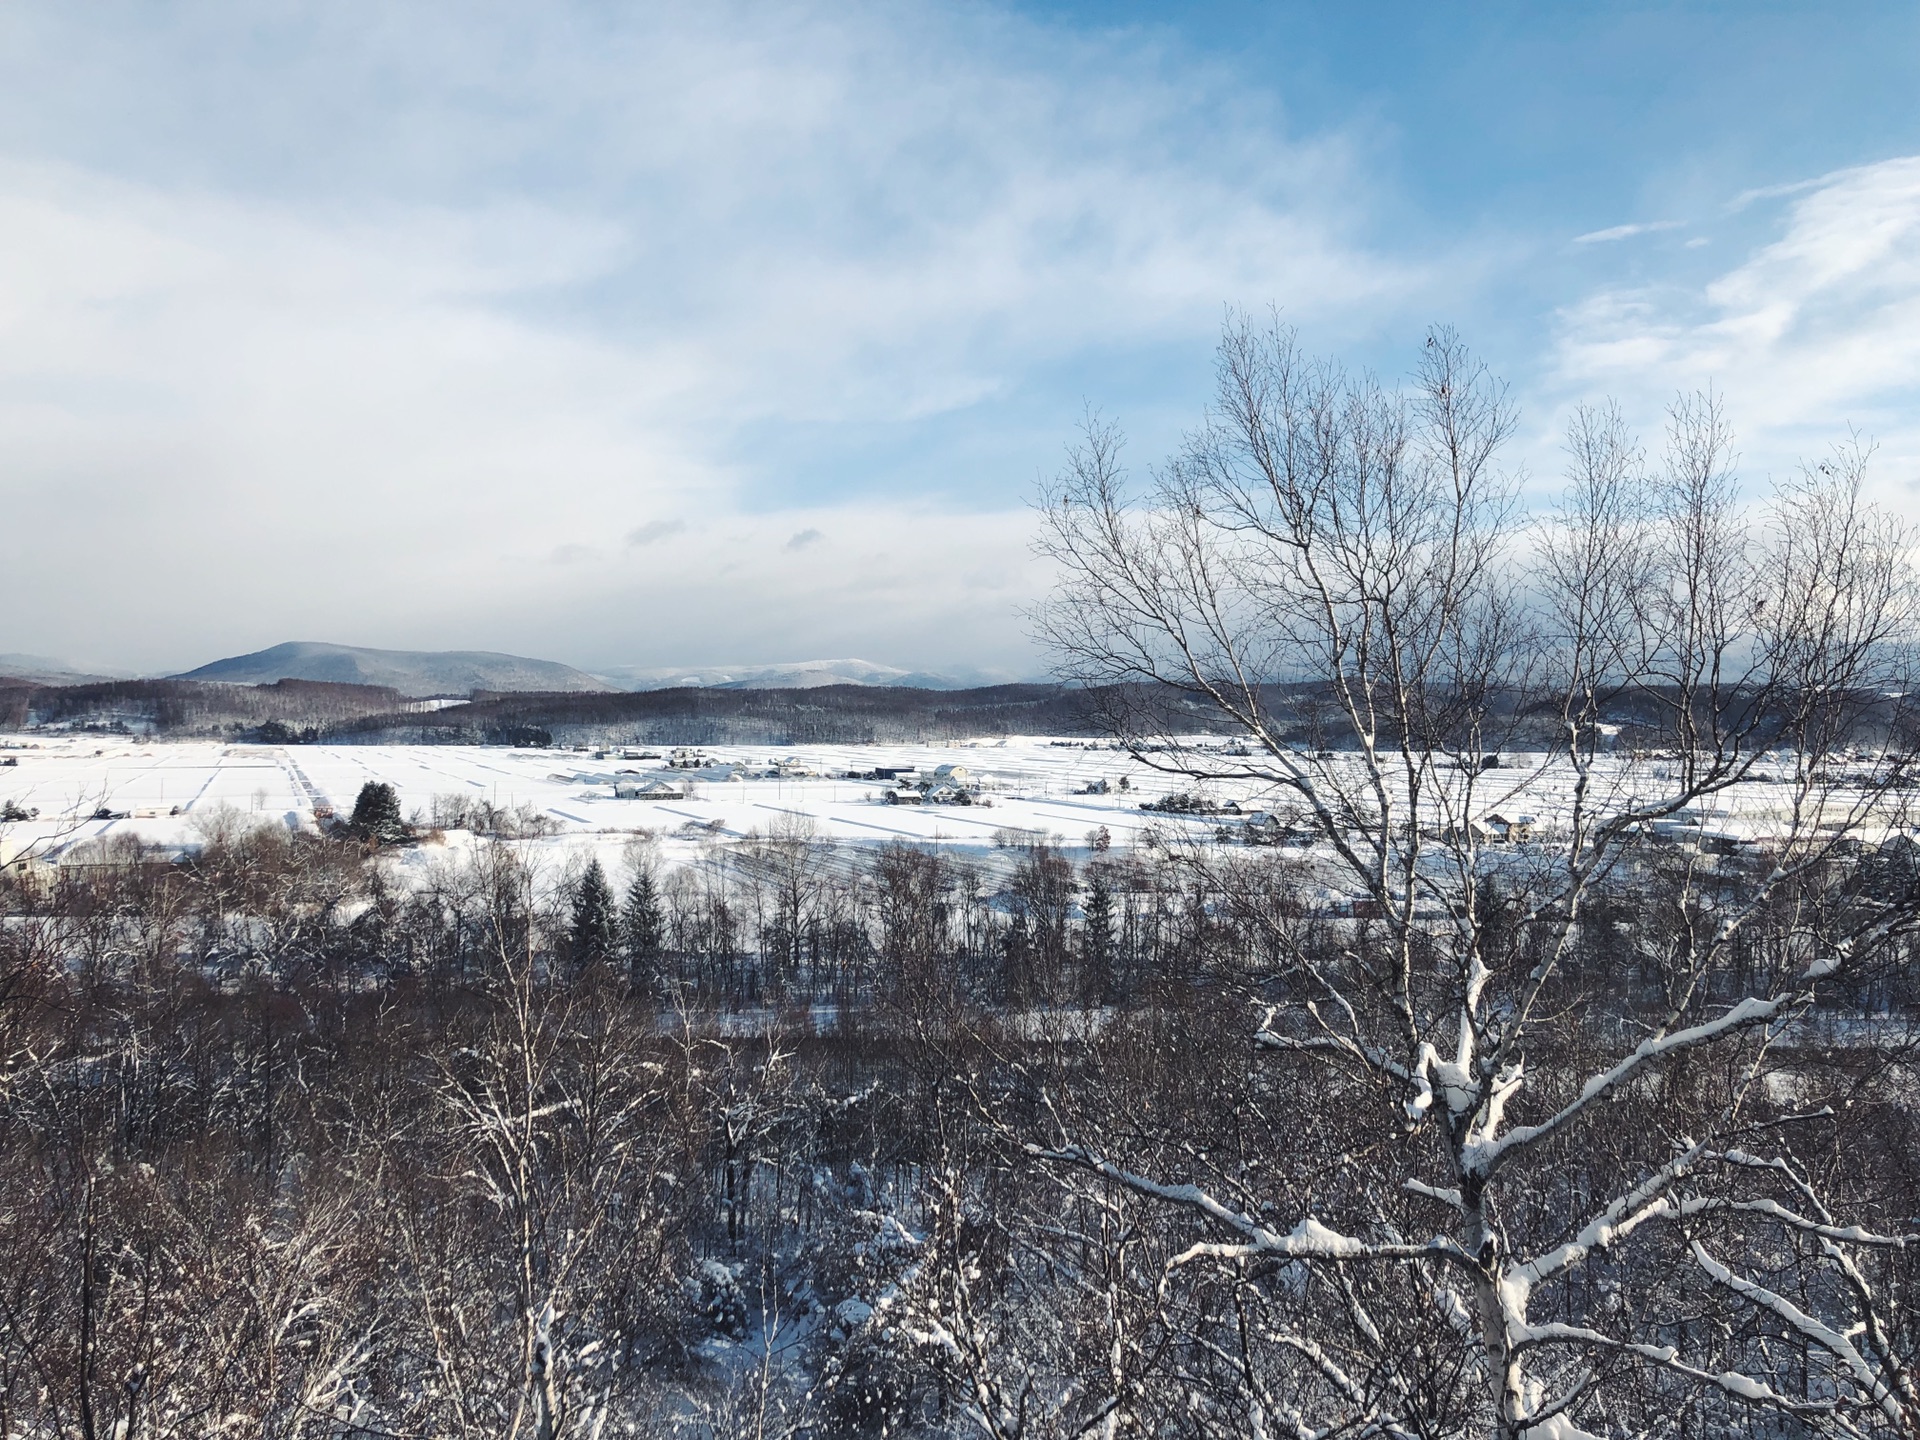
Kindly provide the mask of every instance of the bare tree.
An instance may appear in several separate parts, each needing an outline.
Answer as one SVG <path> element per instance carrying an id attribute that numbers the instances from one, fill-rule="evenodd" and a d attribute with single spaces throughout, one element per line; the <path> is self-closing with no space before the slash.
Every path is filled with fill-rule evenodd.
<path id="1" fill-rule="evenodd" d="M 762 956 L 771 963 L 765 981 L 771 999 L 782 1000 L 796 984 L 811 941 L 816 951 L 819 937 L 823 849 L 811 817 L 782 811 L 764 836 L 757 831 L 749 836 L 738 857 L 738 866 L 753 885 L 753 899 L 761 914 L 758 925 Z"/>
<path id="2" fill-rule="evenodd" d="M 1876 1260 L 1909 1244 L 1904 1215 L 1864 1224 L 1836 1216 L 1808 1174 L 1802 1136 L 1827 1121 L 1768 1103 L 1770 1063 L 1834 986 L 1876 964 L 1914 920 L 1911 895 L 1863 894 L 1835 861 L 1901 835 L 1913 759 L 1903 700 L 1914 604 L 1905 533 L 1862 498 L 1866 450 L 1855 444 L 1779 488 L 1761 514 L 1742 504 L 1723 409 L 1711 394 L 1675 403 L 1662 465 L 1651 470 L 1612 409 L 1581 410 L 1570 427 L 1568 495 L 1553 515 L 1525 516 L 1498 457 L 1516 422 L 1504 390 L 1447 330 L 1430 333 L 1405 392 L 1307 358 L 1286 328 L 1235 321 L 1224 335 L 1215 408 L 1139 495 L 1126 484 L 1117 429 L 1096 419 L 1044 501 L 1043 551 L 1061 579 L 1036 621 L 1064 676 L 1091 686 L 1103 722 L 1145 764 L 1184 779 L 1248 786 L 1286 802 L 1314 829 L 1317 873 L 1353 898 L 1331 944 L 1311 943 L 1280 907 L 1264 910 L 1276 957 L 1252 1040 L 1279 1063 L 1346 1075 L 1371 1118 L 1370 1162 L 1402 1197 L 1240 1194 L 1131 1170 L 1069 1125 L 1031 1153 L 1191 1212 L 1204 1230 L 1173 1269 L 1303 1262 L 1343 1294 L 1332 1329 L 1307 1305 L 1271 1333 L 1301 1364 L 1292 1399 L 1302 1436 L 1348 1425 L 1397 1434 L 1447 1431 L 1412 1387 L 1363 1388 L 1328 1340 L 1383 1344 L 1378 1304 L 1426 1306 L 1472 1355 L 1481 1397 L 1455 1431 L 1564 1436 L 1646 1394 L 1706 1393 L 1728 1413 L 1757 1409 L 1841 1434 L 1912 1432 L 1920 1400 L 1872 1277 Z M 1611 1312 L 1576 1298 L 1631 1247 L 1661 1284 Z M 1639 953 L 1623 955 L 1601 905 L 1630 895 L 1640 902 Z M 1225 747 L 1176 735 L 1171 708 L 1205 713 L 1245 742 Z M 1647 1004 L 1626 1005 L 1626 969 L 1651 977 Z"/>

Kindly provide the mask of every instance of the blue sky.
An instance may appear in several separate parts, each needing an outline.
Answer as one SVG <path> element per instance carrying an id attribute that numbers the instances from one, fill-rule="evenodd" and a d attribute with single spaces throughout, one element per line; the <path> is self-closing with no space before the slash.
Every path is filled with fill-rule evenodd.
<path id="1" fill-rule="evenodd" d="M 1525 417 L 1510 460 L 1550 494 L 1567 409 L 1611 393 L 1651 435 L 1673 390 L 1712 382 L 1727 392 L 1754 487 L 1857 426 L 1878 439 L 1877 493 L 1920 519 L 1920 9 L 1907 5 L 785 5 L 13 4 L 0 10 L 0 647 L 155 670 L 298 637 L 390 646 L 502 648 L 592 665 L 701 664 L 853 655 L 910 666 L 1032 670 L 1018 607 L 1046 584 L 1026 551 L 1026 498 L 1090 400 L 1121 420 L 1146 466 L 1199 414 L 1223 306 L 1279 306 L 1313 347 L 1395 375 L 1430 322 L 1455 323 L 1512 383 Z"/>

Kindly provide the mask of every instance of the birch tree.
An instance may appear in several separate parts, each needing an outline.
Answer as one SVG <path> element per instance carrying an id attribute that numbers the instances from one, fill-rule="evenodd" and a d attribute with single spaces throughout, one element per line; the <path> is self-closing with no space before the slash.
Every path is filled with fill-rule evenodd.
<path id="1" fill-rule="evenodd" d="M 1750 504 L 1738 480 L 1725 410 L 1711 393 L 1675 401 L 1661 458 L 1650 462 L 1611 407 L 1581 409 L 1568 427 L 1566 496 L 1550 514 L 1528 515 L 1502 453 L 1517 421 L 1506 391 L 1448 330 L 1428 334 L 1409 385 L 1399 391 L 1306 356 L 1288 329 L 1237 319 L 1223 337 L 1214 407 L 1176 455 L 1136 487 L 1122 469 L 1120 432 L 1097 417 L 1044 497 L 1042 550 L 1060 580 L 1035 622 L 1063 677 L 1087 685 L 1106 730 L 1167 776 L 1254 791 L 1310 827 L 1312 873 L 1345 899 L 1329 945 L 1269 906 L 1272 966 L 1246 1037 L 1276 1063 L 1341 1077 L 1368 1157 L 1397 1198 L 1258 1193 L 1131 1169 L 1067 1121 L 1028 1146 L 1044 1162 L 1189 1213 L 1194 1237 L 1170 1272 L 1311 1273 L 1300 1295 L 1335 1297 L 1336 1326 L 1304 1299 L 1270 1334 L 1298 1362 L 1289 1394 L 1256 1405 L 1265 1432 L 1573 1436 L 1681 1402 L 1724 1419 L 1843 1435 L 1913 1433 L 1920 1402 L 1880 1276 L 1915 1238 L 1905 1216 L 1841 1215 L 1804 1158 L 1838 1120 L 1824 1103 L 1780 1104 L 1780 1066 L 1830 996 L 1886 958 L 1914 921 L 1914 891 L 1856 884 L 1859 851 L 1904 845 L 1913 760 L 1905 697 L 1914 608 L 1906 532 L 1864 499 L 1865 446 L 1847 445 Z M 1364 1351 L 1388 1299 L 1443 1316 L 1471 1365 L 1479 1398 L 1458 1420 L 1437 1421 L 1410 1388 L 1360 1386 L 1325 1335 Z M 1235 745 L 1181 738 L 1173 712 L 1203 715 Z"/>

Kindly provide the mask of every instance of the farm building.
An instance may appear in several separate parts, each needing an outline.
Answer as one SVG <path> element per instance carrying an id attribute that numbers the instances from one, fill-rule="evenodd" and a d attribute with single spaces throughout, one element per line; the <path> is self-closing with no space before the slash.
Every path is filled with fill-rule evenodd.
<path id="1" fill-rule="evenodd" d="M 685 786 L 659 779 L 636 778 L 616 780 L 613 789 L 614 799 L 659 801 L 682 800 L 689 797 Z"/>

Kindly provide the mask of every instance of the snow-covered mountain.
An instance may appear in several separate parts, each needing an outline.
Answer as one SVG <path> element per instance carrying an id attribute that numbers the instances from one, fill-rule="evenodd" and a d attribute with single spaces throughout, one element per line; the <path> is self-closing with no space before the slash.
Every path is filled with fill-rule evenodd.
<path id="1" fill-rule="evenodd" d="M 612 691 L 620 686 L 558 662 L 484 651 L 421 652 L 388 650 L 314 642 L 290 642 L 257 652 L 215 661 L 172 678 L 247 684 L 264 684 L 289 679 L 386 686 L 410 696 L 464 695 L 476 689 L 503 691 Z"/>
<path id="2" fill-rule="evenodd" d="M 810 688 L 831 685 L 896 686 L 929 689 L 956 689 L 1005 683 L 1015 678 L 1005 674 L 970 670 L 948 673 L 915 671 L 854 658 L 757 664 L 601 668 L 594 673 L 622 689 L 647 690 L 689 686 L 737 689 Z"/>
<path id="3" fill-rule="evenodd" d="M 316 642 L 288 642 L 257 652 L 220 659 L 168 678 L 255 685 L 290 679 L 383 686 L 412 697 L 467 694 L 476 689 L 507 692 L 579 692 L 642 691 L 684 687 L 727 689 L 796 689 L 840 685 L 952 690 L 1011 683 L 1021 678 L 1008 672 L 961 668 L 944 671 L 915 670 L 853 658 L 719 665 L 601 667 L 591 672 L 553 661 L 488 651 L 404 651 Z M 0 654 L 0 676 L 53 685 L 81 683 L 110 677 L 38 655 Z"/>
<path id="4" fill-rule="evenodd" d="M 52 685 L 72 685 L 108 679 L 125 678 L 125 672 L 91 670 L 51 657 L 18 653 L 0 653 L 0 677 Z"/>

